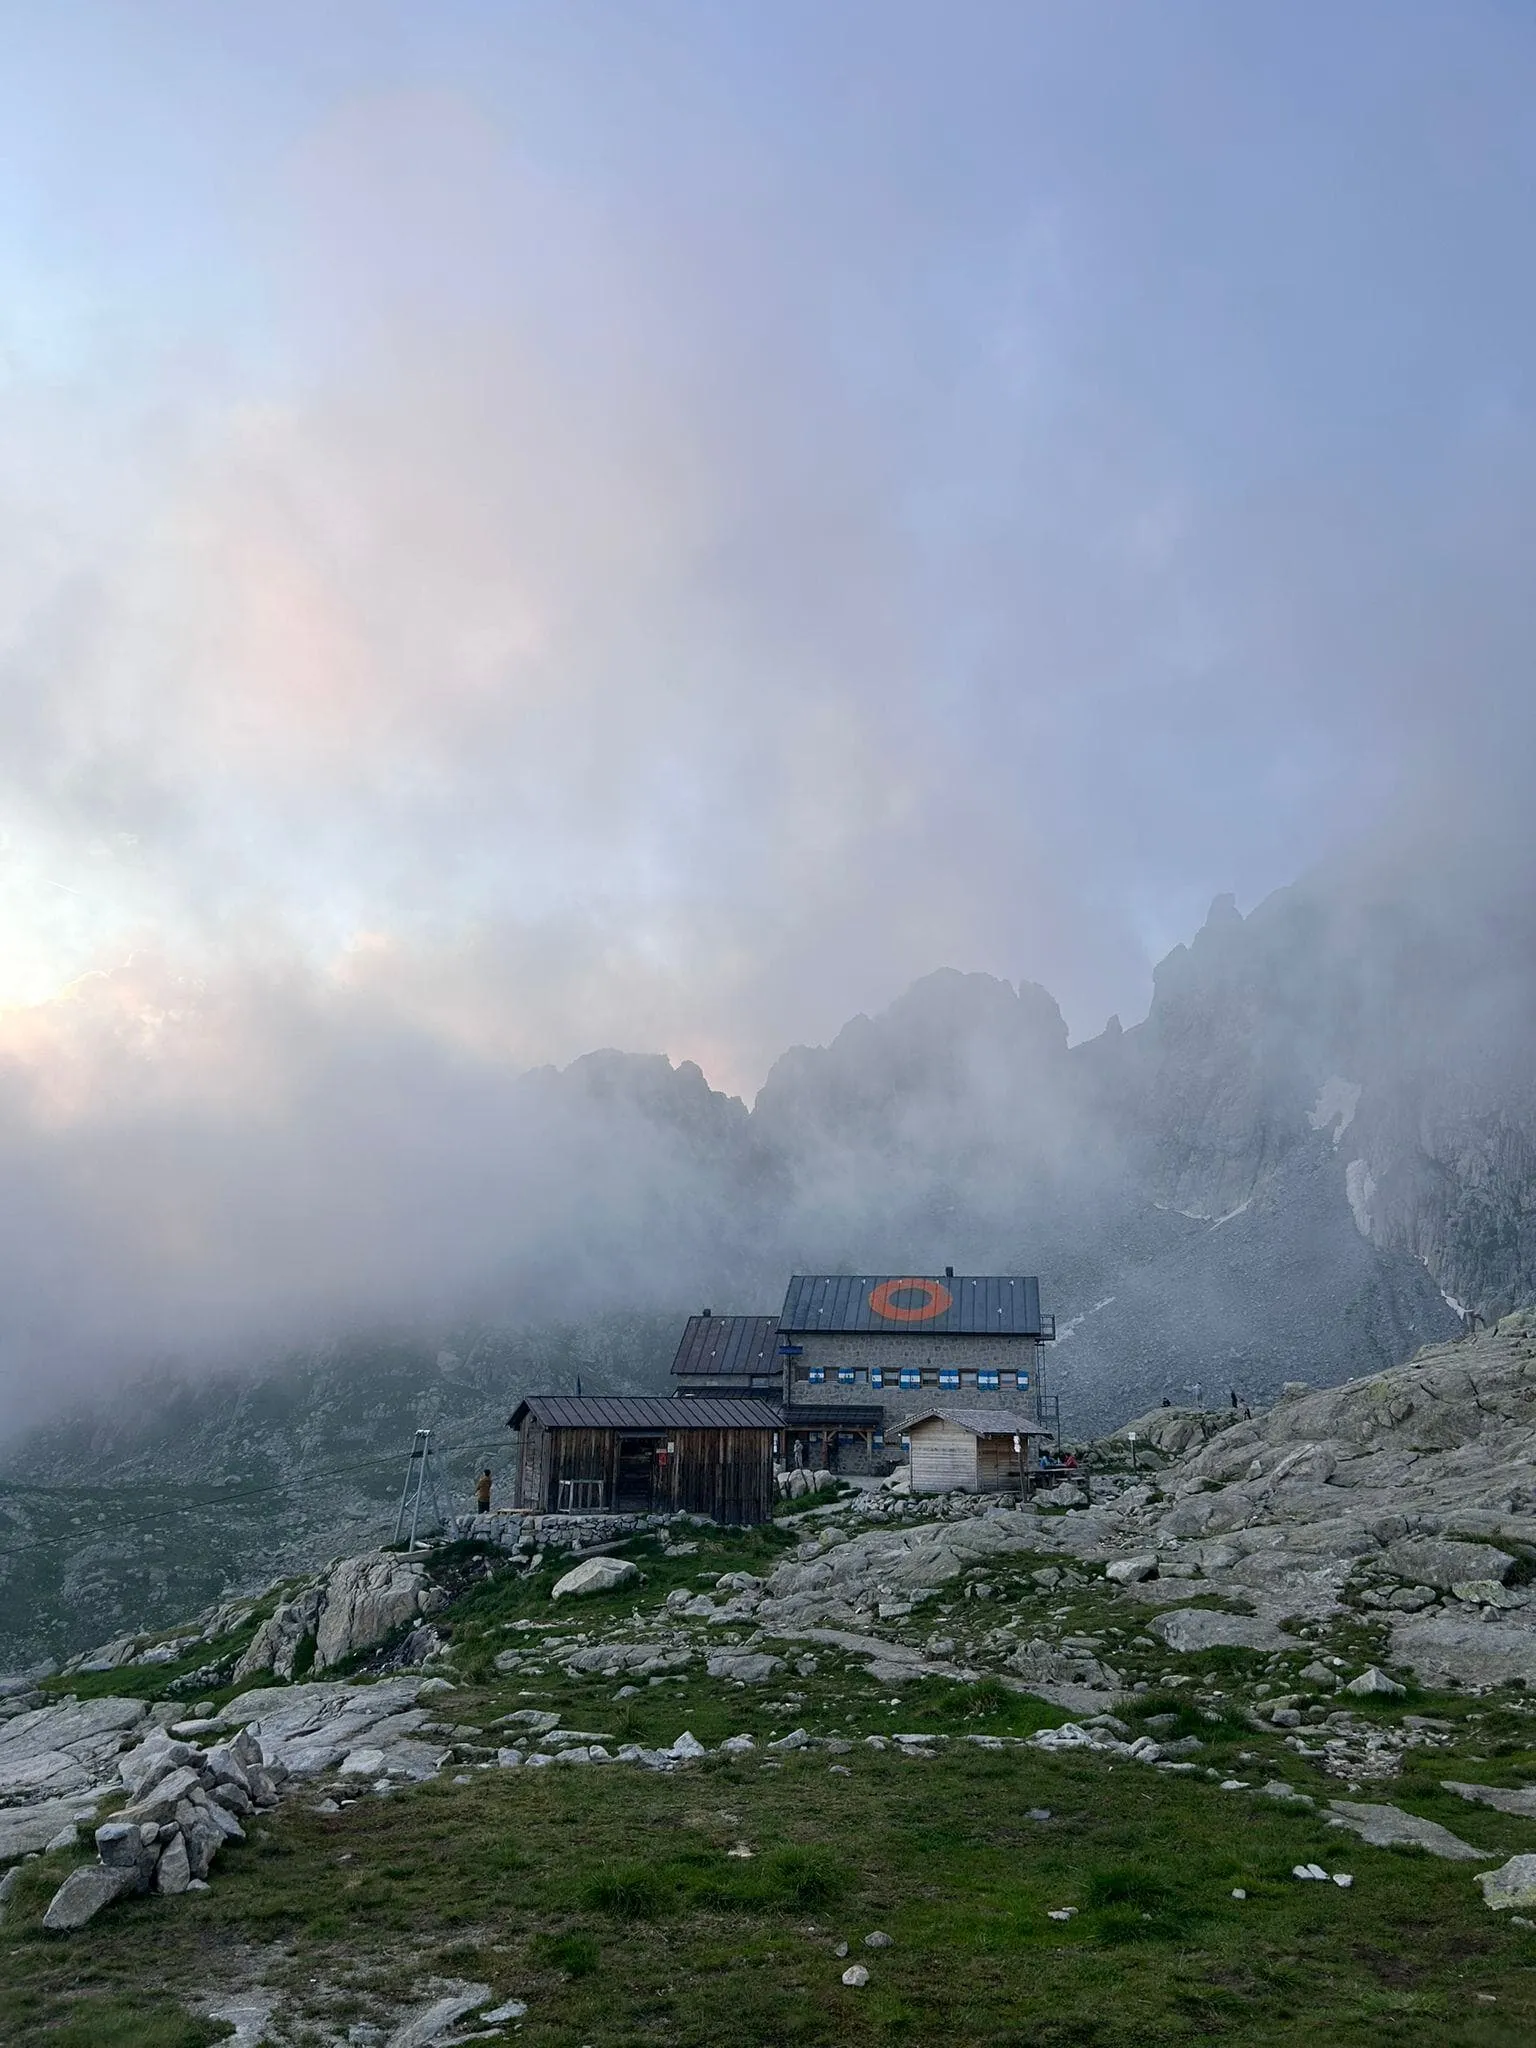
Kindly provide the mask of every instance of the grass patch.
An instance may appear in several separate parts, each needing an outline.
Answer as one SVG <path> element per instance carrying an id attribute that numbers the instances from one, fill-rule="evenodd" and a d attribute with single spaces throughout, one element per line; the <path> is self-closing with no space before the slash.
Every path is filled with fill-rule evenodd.
<path id="1" fill-rule="evenodd" d="M 228 2029 L 221 2023 L 208 2021 L 152 1999 L 115 1996 L 100 1998 L 85 1996 L 71 2012 L 36 2035 L 16 2034 L 15 2040 L 34 2039 L 47 2042 L 50 2048 L 206 2048 L 228 2037 Z M 13 2016 L 25 2023 L 23 2014 Z"/>
<path id="2" fill-rule="evenodd" d="M 559 1935 L 537 1935 L 529 1944 L 530 1959 L 536 1967 L 559 1971 L 566 1979 L 577 1980 L 595 1975 L 601 1963 L 601 1950 L 596 1938 L 584 1933 L 568 1933 Z"/>
<path id="3" fill-rule="evenodd" d="M 772 1770 L 761 1755 L 665 1777 L 615 1767 L 474 1775 L 466 1786 L 438 1781 L 320 1815 L 295 1802 L 228 1851 L 207 1894 L 127 1900 L 68 1941 L 43 1936 L 36 1922 L 68 1858 L 29 1868 L 0 1945 L 0 2041 L 119 2048 L 203 2048 L 217 2033 L 173 2006 L 227 1981 L 228 1957 L 299 2003 L 317 2039 L 332 2038 L 340 1986 L 351 2018 L 393 2025 L 430 1976 L 471 1975 L 530 2005 L 518 2038 L 530 2048 L 667 2043 L 669 2048 L 876 2048 L 944 2041 L 946 2048 L 1014 2048 L 1038 2042 L 1132 2048 L 1215 2040 L 1269 2048 L 1522 2042 L 1536 2035 L 1536 1939 L 1488 1915 L 1464 1868 L 1347 1845 L 1318 1812 L 1217 1792 L 1205 1783 L 1075 1755 L 955 1744 L 922 1761 L 857 1746 L 834 1777 L 824 1754 L 790 1753 Z M 817 1678 L 819 1715 L 872 1713 L 874 1690 L 832 1672 Z M 1499 1857 L 1520 1845 L 1520 1821 L 1461 1809 L 1461 1829 Z M 1354 1891 L 1295 1883 L 1290 1866 L 1315 1859 L 1355 1871 Z M 839 1941 L 872 1969 L 866 1992 L 843 1993 Z M 142 2000 L 148 1954 L 162 2005 Z M 895 1946 L 866 1952 L 864 1934 L 885 1929 Z"/>

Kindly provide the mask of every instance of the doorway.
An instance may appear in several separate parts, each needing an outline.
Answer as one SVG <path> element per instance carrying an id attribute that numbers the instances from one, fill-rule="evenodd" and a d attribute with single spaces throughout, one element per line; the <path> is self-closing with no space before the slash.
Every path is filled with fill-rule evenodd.
<path id="1" fill-rule="evenodd" d="M 659 1436 L 620 1438 L 618 1448 L 614 1510 L 621 1513 L 649 1513 L 653 1508 L 658 1452 L 665 1440 Z"/>

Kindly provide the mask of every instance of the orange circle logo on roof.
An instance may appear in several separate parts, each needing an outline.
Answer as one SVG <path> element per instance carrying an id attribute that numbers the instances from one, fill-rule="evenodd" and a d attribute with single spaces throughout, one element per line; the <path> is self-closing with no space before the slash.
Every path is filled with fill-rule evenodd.
<path id="1" fill-rule="evenodd" d="M 925 1322 L 938 1318 L 948 1311 L 953 1302 L 952 1294 L 939 1281 L 923 1277 L 905 1277 L 886 1280 L 872 1290 L 868 1298 L 872 1311 L 883 1319 L 903 1323 Z M 896 1298 L 903 1295 L 923 1297 L 919 1302 L 901 1302 Z"/>

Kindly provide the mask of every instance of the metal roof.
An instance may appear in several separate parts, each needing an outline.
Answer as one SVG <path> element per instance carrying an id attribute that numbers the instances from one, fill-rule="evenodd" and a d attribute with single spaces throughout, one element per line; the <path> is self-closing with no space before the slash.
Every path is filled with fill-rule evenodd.
<path id="1" fill-rule="evenodd" d="M 668 1434 L 697 1429 L 741 1429 L 765 1431 L 778 1427 L 777 1413 L 762 1400 L 657 1397 L 587 1396 L 533 1394 L 523 1398 L 509 1419 L 509 1427 L 518 1431 L 527 1417 L 546 1427 L 630 1431 Z"/>
<path id="2" fill-rule="evenodd" d="M 689 1318 L 671 1369 L 674 1375 L 747 1377 L 754 1374 L 779 1376 L 783 1368 L 777 1352 L 777 1318 L 771 1316 L 724 1316 L 700 1315 Z"/>
<path id="3" fill-rule="evenodd" d="M 905 1418 L 900 1425 L 901 1430 L 908 1432 L 925 1422 L 938 1420 L 954 1424 L 979 1437 L 992 1435 L 1049 1436 L 1050 1431 L 1024 1417 L 1000 1411 L 967 1410 L 950 1408 L 933 1408 Z"/>
<path id="4" fill-rule="evenodd" d="M 1032 1276 L 796 1276 L 791 1280 L 777 1328 L 782 1332 L 847 1332 L 893 1334 L 997 1335 L 1039 1338 L 1042 1334 L 1038 1279 Z"/>
<path id="5" fill-rule="evenodd" d="M 786 1410 L 776 1412 L 775 1421 L 782 1414 L 784 1426 L 792 1430 L 823 1430 L 833 1427 L 851 1429 L 873 1428 L 878 1430 L 885 1426 L 886 1412 L 883 1406 L 828 1403 L 821 1404 L 793 1404 Z"/>

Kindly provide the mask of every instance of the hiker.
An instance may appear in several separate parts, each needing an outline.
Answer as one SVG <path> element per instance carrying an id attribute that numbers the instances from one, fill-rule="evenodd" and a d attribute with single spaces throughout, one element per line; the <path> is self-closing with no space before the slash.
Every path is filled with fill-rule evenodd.
<path id="1" fill-rule="evenodd" d="M 1162 1407 L 1167 1408 L 1171 1407 L 1172 1403 L 1170 1397 L 1164 1396 L 1161 1403 Z"/>
<path id="2" fill-rule="evenodd" d="M 480 1474 L 476 1482 L 476 1490 L 477 1513 L 486 1514 L 490 1510 L 492 1486 L 492 1475 L 488 1466 Z"/>

